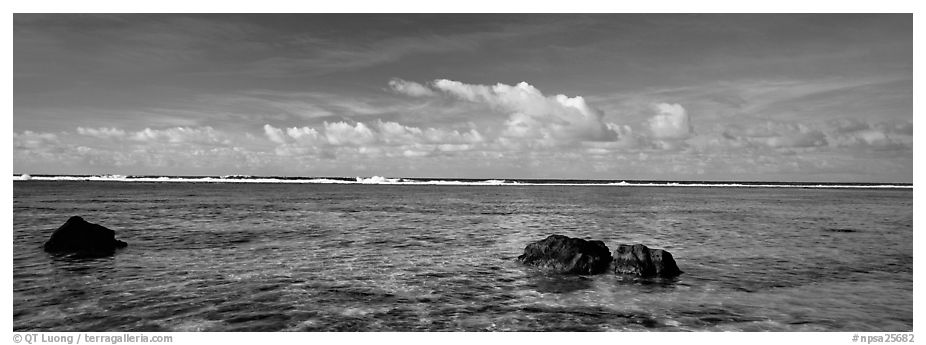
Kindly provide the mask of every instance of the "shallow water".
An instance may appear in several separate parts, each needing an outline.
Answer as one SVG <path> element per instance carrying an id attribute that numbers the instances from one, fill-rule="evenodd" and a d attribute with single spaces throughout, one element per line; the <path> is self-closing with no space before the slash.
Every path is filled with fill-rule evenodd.
<path id="1" fill-rule="evenodd" d="M 912 331 L 912 190 L 570 186 L 432 186 L 16 181 L 14 185 L 13 331 L 727 331 Z M 610 275 L 557 277 L 514 262 L 528 243 L 555 234 L 603 240 L 612 250 L 619 243 L 641 243 L 672 252 L 684 274 L 673 280 L 639 279 Z M 111 228 L 130 246 L 107 258 L 78 260 L 47 255 L 40 244 L 72 214 Z"/>

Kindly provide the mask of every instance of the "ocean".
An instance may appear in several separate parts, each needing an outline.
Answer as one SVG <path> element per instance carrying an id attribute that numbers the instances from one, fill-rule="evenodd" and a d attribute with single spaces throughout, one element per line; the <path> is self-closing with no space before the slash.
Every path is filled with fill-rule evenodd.
<path id="1" fill-rule="evenodd" d="M 913 331 L 913 190 L 905 186 L 894 188 L 792 184 L 713 185 L 554 183 L 521 184 L 495 180 L 405 184 L 384 179 L 321 183 L 238 183 L 234 181 L 164 182 L 157 179 L 31 179 L 13 181 L 13 331 L 707 331 Z M 527 244 L 553 234 L 601 240 L 613 250 L 619 244 L 639 243 L 671 252 L 684 273 L 673 279 L 638 278 L 614 275 L 566 276 L 547 273 L 515 262 Z M 51 232 L 75 214 L 116 231 L 116 237 L 130 244 L 110 257 L 78 259 L 51 256 L 41 249 Z"/>

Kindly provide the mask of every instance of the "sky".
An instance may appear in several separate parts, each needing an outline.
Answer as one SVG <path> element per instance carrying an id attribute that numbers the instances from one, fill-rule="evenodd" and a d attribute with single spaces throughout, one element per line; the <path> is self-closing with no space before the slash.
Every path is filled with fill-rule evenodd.
<path id="1" fill-rule="evenodd" d="M 911 14 L 182 14 L 19 14 L 13 15 L 13 173 L 46 174 L 351 176 L 729 181 L 913 182 L 913 18 Z"/>

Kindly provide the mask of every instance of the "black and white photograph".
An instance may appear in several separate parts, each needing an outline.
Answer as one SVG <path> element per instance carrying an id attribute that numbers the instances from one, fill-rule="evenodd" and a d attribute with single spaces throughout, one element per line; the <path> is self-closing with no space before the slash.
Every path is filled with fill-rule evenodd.
<path id="1" fill-rule="evenodd" d="M 68 343 L 70 335 L 85 343 L 114 343 L 107 333 L 139 342 L 171 342 L 186 332 L 659 332 L 849 332 L 833 339 L 834 343 L 913 342 L 914 13 L 379 13 L 88 13 L 12 13 L 11 204 L 12 335 L 15 343 Z"/>

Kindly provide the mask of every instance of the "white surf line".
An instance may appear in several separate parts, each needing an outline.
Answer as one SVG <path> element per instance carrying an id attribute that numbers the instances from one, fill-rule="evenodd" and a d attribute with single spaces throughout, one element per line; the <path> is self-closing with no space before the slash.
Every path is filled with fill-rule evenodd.
<path id="1" fill-rule="evenodd" d="M 287 179 L 265 178 L 236 178 L 232 179 L 211 177 L 195 178 L 145 177 L 81 176 L 30 176 L 26 179 L 19 176 L 13 176 L 13 181 L 92 181 L 115 182 L 161 182 L 184 183 L 248 183 L 301 184 L 348 184 L 371 185 L 426 185 L 471 186 L 591 186 L 614 187 L 691 187 L 714 188 L 813 188 L 820 189 L 824 188 L 845 189 L 912 189 L 913 185 L 820 185 L 798 184 L 736 184 L 682 183 L 673 182 L 661 183 L 639 183 L 621 182 L 599 183 L 535 183 L 500 180 L 488 180 L 476 182 L 468 182 L 449 180 L 409 181 L 395 181 L 396 179 L 370 181 L 366 178 L 358 181 L 326 179 Z"/>

